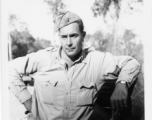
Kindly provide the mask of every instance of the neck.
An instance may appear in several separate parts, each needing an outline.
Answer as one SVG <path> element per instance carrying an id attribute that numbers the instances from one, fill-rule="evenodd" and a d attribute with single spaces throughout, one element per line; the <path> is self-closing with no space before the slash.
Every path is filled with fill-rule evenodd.
<path id="1" fill-rule="evenodd" d="M 69 57 L 73 62 L 77 60 L 77 58 L 78 60 L 81 54 L 82 50 L 80 50 L 78 54 L 72 57 Z"/>
<path id="2" fill-rule="evenodd" d="M 76 62 L 77 58 L 78 60 L 81 54 L 82 50 L 76 55 L 77 56 L 71 57 L 67 56 L 63 50 L 61 52 L 61 56 L 65 61 L 68 65 L 69 68 L 74 62 L 75 60 Z"/>

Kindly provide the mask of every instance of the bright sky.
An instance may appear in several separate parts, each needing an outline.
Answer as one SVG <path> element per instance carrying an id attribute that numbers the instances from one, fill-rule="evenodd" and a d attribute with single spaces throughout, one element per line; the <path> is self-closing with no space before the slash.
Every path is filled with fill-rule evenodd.
<path id="1" fill-rule="evenodd" d="M 26 23 L 31 34 L 36 38 L 38 38 L 37 37 L 46 39 L 51 40 L 53 39 L 53 32 L 54 26 L 52 21 L 52 17 L 50 13 L 48 5 L 43 1 L 45 0 L 8 0 L 9 2 L 9 13 L 12 14 L 16 14 L 17 16 L 21 21 Z M 94 2 L 94 0 L 64 0 L 62 1 L 66 4 L 66 8 L 71 11 L 72 11 L 80 16 L 83 20 L 85 27 L 86 32 L 92 34 L 97 30 L 100 29 L 107 31 L 111 28 L 109 28 L 103 23 L 102 17 L 94 18 L 93 15 L 91 8 Z M 139 20 L 139 16 L 141 15 L 132 16 L 134 17 L 128 16 L 123 16 L 119 23 L 120 24 L 124 27 L 131 29 L 132 28 L 136 28 L 136 32 L 140 32 L 139 25 L 140 21 Z"/>

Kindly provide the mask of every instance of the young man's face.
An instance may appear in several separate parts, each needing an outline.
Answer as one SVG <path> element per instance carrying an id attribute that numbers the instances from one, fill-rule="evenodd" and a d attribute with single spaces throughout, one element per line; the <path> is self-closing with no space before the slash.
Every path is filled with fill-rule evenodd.
<path id="1" fill-rule="evenodd" d="M 61 43 L 63 50 L 68 57 L 72 59 L 74 59 L 76 55 L 80 52 L 82 48 L 82 44 L 85 36 L 85 32 L 82 32 L 81 34 L 78 23 L 74 22 L 76 23 L 72 23 L 60 29 L 60 37 Z"/>

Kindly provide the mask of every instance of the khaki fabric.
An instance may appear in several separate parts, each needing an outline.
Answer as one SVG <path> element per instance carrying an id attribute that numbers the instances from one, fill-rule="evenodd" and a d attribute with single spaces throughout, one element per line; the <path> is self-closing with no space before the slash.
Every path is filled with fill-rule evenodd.
<path id="1" fill-rule="evenodd" d="M 115 83 L 124 80 L 128 83 L 128 88 L 132 85 L 140 70 L 140 66 L 138 62 L 134 58 L 127 56 L 114 56 L 109 53 L 105 53 L 93 50 L 82 50 L 82 53 L 80 57 L 71 67 L 67 69 L 66 62 L 62 59 L 60 54 L 61 52 L 61 47 L 57 48 L 52 47 L 42 50 L 35 53 L 29 54 L 27 56 L 18 58 L 10 62 L 10 87 L 13 92 L 22 104 L 27 100 L 32 97 L 33 102 L 32 107 L 32 112 L 34 120 L 87 120 L 92 113 L 94 108 L 94 104 L 98 96 L 98 93 L 104 83 L 108 82 Z M 29 93 L 22 79 L 23 75 L 29 75 L 33 78 L 34 82 L 34 91 L 33 96 Z"/>
<path id="2" fill-rule="evenodd" d="M 78 21 L 82 22 L 82 19 L 77 15 L 76 14 L 69 11 L 59 11 L 58 15 L 56 16 L 55 23 L 55 31 L 58 31 L 62 28 L 74 22 Z"/>

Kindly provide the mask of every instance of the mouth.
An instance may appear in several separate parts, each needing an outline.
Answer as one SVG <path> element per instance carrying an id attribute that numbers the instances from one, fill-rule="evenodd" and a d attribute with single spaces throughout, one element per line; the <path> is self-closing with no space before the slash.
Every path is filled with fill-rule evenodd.
<path id="1" fill-rule="evenodd" d="M 75 48 L 67 48 L 65 49 L 69 52 L 72 52 Z"/>

